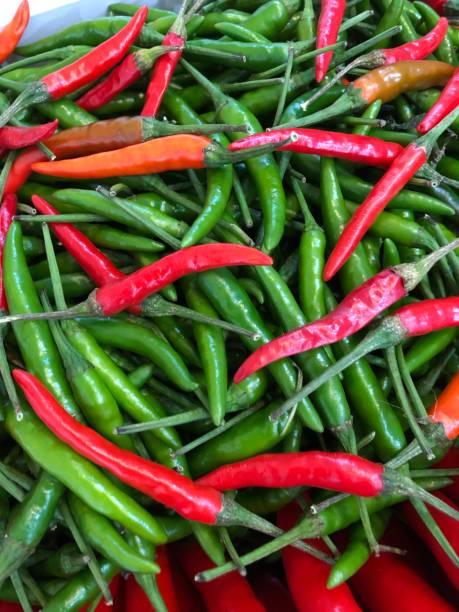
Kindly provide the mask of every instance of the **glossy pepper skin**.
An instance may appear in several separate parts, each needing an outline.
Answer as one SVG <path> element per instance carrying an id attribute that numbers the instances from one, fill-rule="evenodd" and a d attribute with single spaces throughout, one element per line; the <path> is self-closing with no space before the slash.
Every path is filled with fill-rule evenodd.
<path id="1" fill-rule="evenodd" d="M 315 154 L 348 160 L 357 163 L 363 163 L 367 165 L 385 166 L 390 164 L 403 150 L 402 146 L 398 144 L 380 140 L 374 137 L 321 130 L 297 128 L 287 129 L 274 130 L 267 132 L 258 133 L 238 140 L 230 144 L 229 149 L 233 151 L 268 143 L 281 143 L 291 137 L 293 141 L 279 147 L 278 151 L 289 151 L 306 154 Z"/>
<path id="2" fill-rule="evenodd" d="M 419 133 L 424 134 L 434 127 L 448 114 L 456 107 L 459 102 L 459 69 L 456 68 L 451 78 L 443 89 L 438 99 L 428 111 L 416 128 Z"/>
<path id="3" fill-rule="evenodd" d="M 46 124 L 28 127 L 13 127 L 5 126 L 0 128 L 0 148 L 5 150 L 18 149 L 33 145 L 52 136 L 58 125 L 58 120 L 53 120 L 55 121 Z"/>
<path id="4" fill-rule="evenodd" d="M 28 0 L 23 0 L 19 6 L 12 20 L 4 27 L 0 33 L 0 63 L 3 63 L 14 51 L 20 39 L 28 24 L 30 15 Z"/>
<path id="5" fill-rule="evenodd" d="M 317 28 L 317 39 L 316 48 L 319 49 L 333 44 L 337 41 L 338 34 L 344 15 L 346 4 L 346 0 L 321 0 L 321 5 L 319 18 Z M 333 51 L 328 51 L 317 56 L 315 60 L 316 72 L 316 81 L 321 82 L 326 74 L 333 55 Z"/>
<path id="6" fill-rule="evenodd" d="M 459 434 L 459 374 L 456 374 L 437 398 L 429 410 L 429 417 L 432 422 L 443 424 L 444 431 L 447 438 L 452 440 L 456 439 Z"/>

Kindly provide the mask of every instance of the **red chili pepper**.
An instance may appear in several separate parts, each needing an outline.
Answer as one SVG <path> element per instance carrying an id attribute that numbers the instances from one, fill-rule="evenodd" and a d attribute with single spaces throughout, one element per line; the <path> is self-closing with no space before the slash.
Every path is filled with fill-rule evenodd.
<path id="1" fill-rule="evenodd" d="M 72 255 L 97 285 L 105 285 L 121 279 L 125 276 L 84 234 L 75 228 L 72 224 L 62 223 L 52 223 L 51 228 L 70 254 Z M 36 195 L 32 195 L 32 202 L 36 209 L 43 214 L 47 215 L 60 214 L 57 210 L 42 198 Z"/>
<path id="2" fill-rule="evenodd" d="M 109 472 L 126 484 L 142 492 L 156 501 L 174 510 L 180 515 L 187 519 L 213 525 L 233 525 L 238 524 L 273 534 L 273 527 L 263 519 L 246 510 L 214 489 L 199 484 L 167 467 L 143 458 L 136 454 L 118 447 L 101 436 L 90 428 L 80 423 L 64 410 L 44 385 L 33 375 L 23 370 L 14 369 L 13 376 L 30 405 L 39 417 L 56 436 L 80 454 Z"/>
<path id="3" fill-rule="evenodd" d="M 201 595 L 194 586 L 194 582 L 188 579 L 181 568 L 175 560 L 173 560 L 172 567 L 172 578 L 174 586 L 174 591 L 178 601 L 180 611 L 185 610 L 188 612 L 203 612 L 205 608 Z"/>
<path id="4" fill-rule="evenodd" d="M 254 134 L 240 139 L 231 143 L 228 148 L 232 151 L 238 151 L 256 146 L 264 145 L 269 143 L 278 144 L 290 139 L 290 142 L 279 147 L 279 151 L 291 151 L 296 153 L 315 154 L 327 157 L 334 157 L 368 165 L 387 166 L 402 152 L 403 147 L 397 143 L 383 141 L 375 137 L 329 131 L 303 128 L 285 128 Z"/>
<path id="5" fill-rule="evenodd" d="M 452 584 L 459 590 L 459 569 L 448 556 L 435 538 L 426 526 L 410 502 L 404 502 L 401 507 L 403 515 L 411 528 L 415 531 L 419 538 L 423 540 L 447 575 Z M 429 508 L 431 515 L 441 530 L 456 553 L 459 554 L 459 530 L 457 521 L 433 508 Z M 435 492 L 434 495 L 457 510 L 459 510 L 459 508 L 454 506 L 447 496 L 439 492 Z"/>
<path id="6" fill-rule="evenodd" d="M 412 291 L 436 262 L 448 252 L 458 246 L 459 239 L 415 263 L 403 264 L 382 271 L 349 293 L 335 309 L 323 318 L 291 331 L 260 347 L 246 359 L 234 375 L 234 382 L 239 383 L 250 374 L 276 360 L 341 340 L 357 332 L 385 310 Z"/>
<path id="7" fill-rule="evenodd" d="M 459 373 L 456 373 L 447 386 L 436 400 L 429 410 L 429 417 L 432 422 L 442 423 L 447 438 L 453 440 L 457 438 L 459 434 Z M 455 467 L 459 467 L 459 460 L 458 462 Z"/>
<path id="8" fill-rule="evenodd" d="M 448 452 L 435 466 L 439 468 L 459 468 L 459 447 L 451 447 Z M 441 490 L 445 494 L 459 506 L 459 476 L 454 476 L 450 477 L 454 483 L 446 487 Z M 448 401 L 448 406 L 450 401 L 454 402 L 454 405 L 459 405 L 459 374 L 454 376 L 457 394 Z M 437 401 L 441 399 L 442 393 Z"/>
<path id="9" fill-rule="evenodd" d="M 317 29 L 317 41 L 316 48 L 319 49 L 336 43 L 340 26 L 342 22 L 346 6 L 346 0 L 321 0 L 321 6 Z M 317 56 L 315 60 L 316 72 L 316 78 L 317 82 L 322 81 L 326 74 L 334 51 L 329 51 Z"/>
<path id="10" fill-rule="evenodd" d="M 272 258 L 254 248 L 234 244 L 218 243 L 213 243 L 182 249 L 136 271 L 122 279 L 109 285 L 95 290 L 88 299 L 90 311 L 94 308 L 98 313 L 108 316 L 115 314 L 127 308 L 141 303 L 150 295 L 158 291 L 167 285 L 186 275 L 206 270 L 227 266 L 252 265 L 272 265 Z"/>
<path id="11" fill-rule="evenodd" d="M 298 612 L 295 606 L 290 593 L 278 577 L 263 570 L 264 571 L 252 572 L 251 571 L 249 581 L 257 597 L 265 607 L 267 612 Z"/>
<path id="12" fill-rule="evenodd" d="M 12 166 L 5 185 L 5 193 L 14 194 L 18 192 L 28 179 L 32 171 L 32 164 L 39 161 L 43 161 L 47 159 L 46 154 L 36 147 L 32 147 L 21 152 L 15 159 Z"/>
<path id="13" fill-rule="evenodd" d="M 76 101 L 79 106 L 89 111 L 96 109 L 112 100 L 118 93 L 122 92 L 148 72 L 152 68 L 158 57 L 170 51 L 170 47 L 164 46 L 158 46 L 150 49 L 141 49 L 130 54 L 103 80 L 94 87 L 88 91 Z"/>
<path id="14" fill-rule="evenodd" d="M 378 181 L 369 194 L 353 215 L 341 234 L 325 266 L 324 273 L 324 280 L 329 281 L 344 264 L 352 254 L 362 238 L 389 201 L 395 196 L 426 162 L 438 138 L 459 115 L 459 105 L 427 134 L 410 143 L 393 162 L 382 178 Z"/>
<path id="15" fill-rule="evenodd" d="M 165 547 L 159 545 L 156 549 L 156 561 L 160 567 L 160 572 L 155 577 L 158 588 L 166 606 L 168 612 L 180 612 L 177 597 L 172 580 L 172 574 L 169 559 Z M 155 609 L 140 585 L 137 582 L 134 575 L 130 574 L 126 582 L 125 605 L 125 612 L 155 612 Z"/>
<path id="16" fill-rule="evenodd" d="M 425 581 L 398 555 L 391 553 L 384 553 L 378 556 L 372 556 L 367 562 L 351 580 L 351 585 L 365 606 L 372 612 L 386 612 L 390 610 L 416 610 L 416 612 L 452 612 L 455 608 L 442 598 L 429 583 Z"/>
<path id="17" fill-rule="evenodd" d="M 59 99 L 77 90 L 100 77 L 114 66 L 123 58 L 138 35 L 149 11 L 146 6 L 137 11 L 128 24 L 113 36 L 96 47 L 74 62 L 62 68 L 43 77 L 38 81 L 26 87 L 7 110 L 0 116 L 0 125 L 4 125 L 20 110 L 35 103 Z"/>
<path id="18" fill-rule="evenodd" d="M 149 84 L 147 89 L 145 102 L 142 110 L 141 115 L 146 116 L 155 116 L 161 104 L 162 99 L 169 85 L 182 54 L 186 41 L 187 34 L 185 25 L 184 12 L 187 5 L 187 0 L 182 0 L 182 6 L 175 20 L 170 29 L 162 41 L 162 45 L 177 47 L 177 50 L 169 52 L 161 57 L 156 63 L 153 69 Z"/>
<path id="19" fill-rule="evenodd" d="M 3 268 L 2 264 L 3 254 L 3 250 L 7 234 L 10 226 L 16 213 L 17 200 L 16 196 L 10 194 L 5 196 L 5 197 L 0 208 L 0 311 L 7 311 L 7 305 L 5 293 L 3 285 Z"/>
<path id="20" fill-rule="evenodd" d="M 449 4 L 448 0 L 427 0 L 426 3 L 427 4 L 435 10 L 436 10 L 439 15 L 443 15 L 445 12 L 445 7 Z M 454 7 L 454 2 L 453 4 L 453 9 Z"/>
<path id="21" fill-rule="evenodd" d="M 353 350 L 331 365 L 328 369 L 305 385 L 300 391 L 288 399 L 273 413 L 272 418 L 277 418 L 334 376 L 372 351 L 391 347 L 399 344 L 409 337 L 420 335 L 445 328 L 459 325 L 459 296 L 447 298 L 426 300 L 404 306 L 391 315 L 384 318 L 378 327 L 368 334 Z M 450 407 L 450 412 L 435 412 L 436 420 L 444 425 L 445 436 L 449 438 L 456 436 L 459 431 L 458 411 L 456 405 Z"/>
<path id="22" fill-rule="evenodd" d="M 333 589 L 327 589 L 326 585 L 330 569 L 328 564 L 306 553 L 289 546 L 282 550 L 282 558 L 289 588 L 298 612 L 360 612 L 361 609 L 355 600 L 347 584 L 343 584 Z M 278 526 L 285 530 L 291 529 L 301 517 L 300 509 L 296 503 L 291 503 L 278 513 Z M 327 550 L 325 544 L 320 540 L 303 540 L 326 552 Z"/>
<path id="23" fill-rule="evenodd" d="M 414 40 L 392 49 L 384 49 L 380 51 L 384 56 L 384 65 L 395 63 L 401 61 L 405 61 L 422 60 L 431 54 L 440 44 L 446 35 L 448 28 L 448 20 L 441 17 L 432 30 L 419 39 Z"/>
<path id="24" fill-rule="evenodd" d="M 456 69 L 451 78 L 442 91 L 439 98 L 429 110 L 416 128 L 419 133 L 425 134 L 435 126 L 459 104 L 459 69 Z"/>
<path id="25" fill-rule="evenodd" d="M 0 147 L 5 150 L 18 149 L 33 145 L 41 141 L 50 137 L 56 131 L 58 124 L 58 120 L 51 121 L 53 122 L 40 125 L 28 127 L 11 127 L 9 126 L 0 128 Z"/>
<path id="26" fill-rule="evenodd" d="M 28 24 L 30 15 L 28 0 L 23 0 L 17 10 L 10 23 L 6 25 L 0 33 L 0 64 L 4 61 L 12 54 Z"/>
<path id="27" fill-rule="evenodd" d="M 36 163 L 32 165 L 32 170 L 47 175 L 75 178 L 100 178 L 123 175 L 133 175 L 154 173 L 197 168 L 216 167 L 229 163 L 235 163 L 251 157 L 274 151 L 278 146 L 269 144 L 263 146 L 236 152 L 232 152 L 207 137 L 193 134 L 182 134 L 159 138 L 114 151 L 106 152 L 75 159 L 71 159 L 47 163 Z"/>
<path id="28" fill-rule="evenodd" d="M 265 608 L 256 597 L 247 580 L 238 573 L 234 571 L 209 582 L 195 582 L 196 587 L 204 600 L 207 612 L 266 612 Z M 194 580 L 194 575 L 215 566 L 196 542 L 185 542 L 175 545 L 176 558 L 190 580 Z"/>
<path id="29" fill-rule="evenodd" d="M 320 451 L 262 454 L 245 460 L 222 466 L 200 478 L 197 482 L 221 491 L 252 487 L 285 487 L 308 486 L 328 489 L 361 496 L 370 497 L 377 495 L 385 490 L 384 477 L 384 466 L 355 455 L 340 452 L 332 453 Z"/>

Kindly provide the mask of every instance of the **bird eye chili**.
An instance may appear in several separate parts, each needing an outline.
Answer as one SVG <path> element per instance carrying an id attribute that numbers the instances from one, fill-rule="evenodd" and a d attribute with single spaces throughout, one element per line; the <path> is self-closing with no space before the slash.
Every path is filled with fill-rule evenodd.
<path id="1" fill-rule="evenodd" d="M 136 15 L 130 20 L 128 24 L 113 36 L 73 63 L 47 75 L 35 83 L 26 87 L 11 105 L 0 117 L 0 125 L 5 125 L 16 113 L 30 105 L 58 99 L 66 96 L 98 78 L 119 62 L 127 52 L 139 34 L 147 14 L 147 7 L 143 7 L 137 11 Z"/>
<path id="2" fill-rule="evenodd" d="M 317 41 L 316 48 L 319 49 L 330 45 L 336 43 L 340 27 L 343 19 L 346 6 L 346 0 L 321 0 L 320 13 L 317 26 Z M 321 82 L 326 74 L 333 55 L 333 51 L 328 51 L 317 56 L 315 60 L 316 72 L 316 78 L 317 82 Z"/>
<path id="3" fill-rule="evenodd" d="M 334 310 L 322 318 L 291 331 L 262 346 L 249 357 L 241 366 L 234 376 L 234 383 L 239 382 L 261 367 L 281 358 L 339 341 L 357 332 L 382 312 L 412 291 L 436 262 L 450 251 L 458 247 L 459 239 L 415 263 L 402 264 L 384 270 L 350 292 Z"/>

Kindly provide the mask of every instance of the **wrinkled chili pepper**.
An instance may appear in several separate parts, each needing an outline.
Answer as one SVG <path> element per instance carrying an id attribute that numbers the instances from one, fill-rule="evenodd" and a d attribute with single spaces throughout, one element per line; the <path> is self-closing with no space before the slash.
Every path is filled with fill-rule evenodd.
<path id="1" fill-rule="evenodd" d="M 2 63 L 12 54 L 28 24 L 30 15 L 28 0 L 23 0 L 19 6 L 15 14 L 9 24 L 6 25 L 0 33 L 0 63 Z"/>
<path id="2" fill-rule="evenodd" d="M 290 128 L 259 133 L 248 136 L 231 143 L 228 147 L 230 151 L 237 151 L 270 143 L 280 144 L 288 139 L 292 141 L 279 147 L 278 151 L 289 151 L 306 154 L 317 154 L 323 156 L 329 156 L 369 165 L 385 166 L 391 163 L 403 150 L 401 145 L 369 136 L 364 136 L 352 134 L 312 129 Z"/>
<path id="3" fill-rule="evenodd" d="M 176 48 L 174 47 L 160 46 L 149 49 L 141 49 L 130 54 L 103 80 L 76 100 L 77 104 L 86 110 L 90 111 L 96 109 L 109 102 L 119 93 L 123 91 L 138 80 L 150 70 L 160 56 Z"/>
<path id="4" fill-rule="evenodd" d="M 204 136 L 183 134 L 159 138 L 110 152 L 96 154 L 82 158 L 59 161 L 51 163 L 36 163 L 32 164 L 32 170 L 44 174 L 72 178 L 100 178 L 123 175 L 133 175 L 165 172 L 174 170 L 195 169 L 210 167 L 217 167 L 230 163 L 234 163 L 270 152 L 277 148 L 277 144 L 269 144 L 236 152 L 232 152 L 219 145 L 214 141 Z"/>
<path id="5" fill-rule="evenodd" d="M 326 381 L 372 351 L 397 345 L 407 338 L 422 335 L 449 327 L 459 326 L 459 297 L 449 297 L 437 299 L 428 299 L 401 307 L 391 315 L 384 318 L 380 325 L 367 335 L 353 350 L 329 367 L 326 372 L 304 386 L 302 390 L 283 404 L 276 414 L 276 418 L 285 411 L 289 409 L 301 399 L 307 396 Z M 442 423 L 449 438 L 456 436 L 459 431 L 459 422 L 450 422 L 456 411 L 456 407 L 452 415 L 440 413 L 435 413 L 438 421 Z"/>
<path id="6" fill-rule="evenodd" d="M 24 148 L 35 144 L 52 136 L 58 125 L 58 121 L 55 120 L 50 123 L 28 127 L 15 127 L 5 126 L 0 128 L 0 148 L 6 150 Z"/>
<path id="7" fill-rule="evenodd" d="M 78 422 L 63 409 L 54 397 L 38 379 L 27 371 L 15 369 L 13 375 L 33 409 L 55 435 L 79 453 L 110 472 L 122 481 L 168 507 L 172 508 L 183 517 L 207 524 L 242 524 L 265 531 L 268 525 L 269 533 L 273 533 L 268 523 L 244 509 L 212 488 L 199 485 L 171 469 L 143 458 L 131 452 L 121 449 L 98 434 L 90 428 Z"/>
<path id="8" fill-rule="evenodd" d="M 388 102 L 398 97 L 401 93 L 425 89 L 431 87 L 444 85 L 454 72 L 454 67 L 447 63 L 427 60 L 421 61 L 403 61 L 374 69 L 353 81 L 343 95 L 330 106 L 324 109 L 284 124 L 279 125 L 280 128 L 293 127 L 303 127 L 324 121 L 328 121 L 333 117 L 366 107 L 377 99 L 381 99 L 383 103 Z M 307 101 L 301 105 L 304 110 L 308 106 Z"/>
<path id="9" fill-rule="evenodd" d="M 346 0 L 321 0 L 320 14 L 317 27 L 317 39 L 316 48 L 319 49 L 336 43 L 339 31 L 343 18 L 346 7 Z M 326 74 L 333 55 L 331 50 L 317 56 L 315 60 L 316 72 L 316 78 L 317 82 L 322 81 Z"/>
<path id="10" fill-rule="evenodd" d="M 344 264 L 355 249 L 366 232 L 371 226 L 390 200 L 395 196 L 426 162 L 433 149 L 438 138 L 459 115 L 459 105 L 428 133 L 409 144 L 403 151 L 392 163 L 384 175 L 375 185 L 365 200 L 355 212 L 332 250 L 324 270 L 324 280 L 329 281 Z"/>
<path id="11" fill-rule="evenodd" d="M 98 78 L 113 67 L 123 58 L 138 35 L 146 18 L 148 10 L 146 6 L 138 10 L 128 24 L 113 36 L 93 49 L 85 55 L 69 65 L 47 75 L 36 82 L 27 86 L 10 106 L 0 117 L 0 125 L 5 125 L 16 113 L 30 105 L 51 100 L 57 100 L 77 90 Z"/>
<path id="12" fill-rule="evenodd" d="M 259 368 L 279 359 L 341 340 L 357 332 L 382 312 L 412 291 L 425 276 L 432 266 L 451 249 L 457 248 L 458 240 L 414 263 L 402 264 L 384 270 L 351 291 L 332 312 L 321 318 L 289 332 L 258 348 L 240 367 L 233 377 L 237 384 Z"/>
<path id="13" fill-rule="evenodd" d="M 171 51 L 161 57 L 156 63 L 153 69 L 146 93 L 146 99 L 141 114 L 145 116 L 155 116 L 161 104 L 162 99 L 169 85 L 182 54 L 186 41 L 187 34 L 185 24 L 184 12 L 187 5 L 187 0 L 182 0 L 182 6 L 174 22 L 163 40 L 162 45 L 172 46 L 177 47 L 177 50 Z"/>

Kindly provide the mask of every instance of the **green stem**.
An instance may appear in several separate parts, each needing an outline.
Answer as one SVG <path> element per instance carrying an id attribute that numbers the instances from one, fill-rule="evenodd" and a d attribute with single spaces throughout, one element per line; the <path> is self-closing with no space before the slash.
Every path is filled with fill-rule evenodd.
<path id="1" fill-rule="evenodd" d="M 24 584 L 28 589 L 32 595 L 41 606 L 45 606 L 47 601 L 46 597 L 39 587 L 37 583 L 27 570 L 23 568 L 24 569 L 19 570 L 19 575 L 22 580 Z"/>
<path id="2" fill-rule="evenodd" d="M 286 66 L 283 85 L 282 87 L 280 96 L 273 123 L 273 126 L 276 126 L 279 122 L 283 113 L 287 96 L 289 90 L 293 64 L 294 53 L 292 48 L 289 48 L 287 65 Z"/>
<path id="3" fill-rule="evenodd" d="M 21 222 L 32 223 L 92 223 L 101 222 L 106 223 L 107 219 L 99 215 L 82 213 L 82 214 L 74 213 L 76 214 L 43 215 L 16 215 L 14 219 Z"/>
<path id="4" fill-rule="evenodd" d="M 421 399 L 413 380 L 405 359 L 402 346 L 398 345 L 396 348 L 396 357 L 400 373 L 409 395 L 414 406 L 417 418 L 422 419 L 427 417 L 427 413 L 423 402 Z"/>
<path id="5" fill-rule="evenodd" d="M 222 542 L 231 560 L 234 564 L 238 571 L 241 576 L 246 576 L 247 572 L 246 569 L 241 561 L 240 557 L 236 550 L 226 527 L 219 527 L 219 534 Z"/>
<path id="6" fill-rule="evenodd" d="M 140 423 L 124 425 L 116 429 L 116 433 L 119 435 L 129 435 L 164 427 L 173 427 L 198 421 L 205 419 L 210 419 L 209 414 L 205 409 L 198 408 L 174 415 L 151 421 Z"/>
<path id="7" fill-rule="evenodd" d="M 253 220 L 247 200 L 238 175 L 234 169 L 233 174 L 233 187 L 234 191 L 241 213 L 244 224 L 247 229 L 253 227 Z"/>
<path id="8" fill-rule="evenodd" d="M 389 347 L 386 352 L 388 366 L 394 389 L 401 406 L 402 410 L 415 437 L 423 451 L 426 455 L 428 459 L 433 459 L 434 455 L 430 446 L 414 416 L 404 387 L 397 361 L 395 347 Z"/>
<path id="9" fill-rule="evenodd" d="M 28 598 L 25 588 L 18 571 L 15 571 L 11 574 L 10 579 L 11 581 L 23 611 L 24 612 L 34 612 Z"/>
<path id="10" fill-rule="evenodd" d="M 13 150 L 8 152 L 2 169 L 0 173 L 0 203 L 3 199 L 3 196 L 5 187 L 11 168 L 16 157 L 16 151 Z"/>
<path id="11" fill-rule="evenodd" d="M 20 502 L 25 498 L 25 494 L 23 490 L 14 482 L 9 478 L 2 472 L 0 472 L 0 487 L 6 491 L 10 495 Z"/>
<path id="12" fill-rule="evenodd" d="M 67 306 L 60 278 L 60 274 L 49 227 L 45 222 L 42 226 L 42 230 L 46 255 L 48 263 L 55 301 L 56 305 L 59 310 L 66 310 Z"/>

